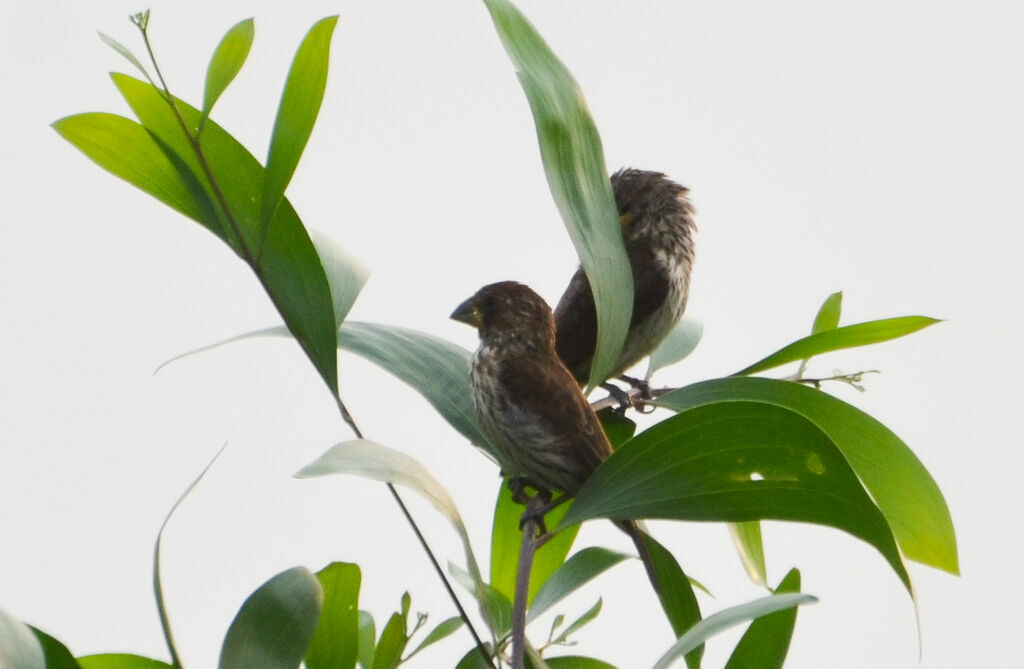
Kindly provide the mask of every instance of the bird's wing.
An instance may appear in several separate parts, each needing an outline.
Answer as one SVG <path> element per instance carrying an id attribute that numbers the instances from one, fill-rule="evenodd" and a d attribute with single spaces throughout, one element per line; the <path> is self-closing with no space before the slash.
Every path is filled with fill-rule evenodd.
<path id="1" fill-rule="evenodd" d="M 559 357 L 578 379 L 586 378 L 589 373 L 589 366 L 596 344 L 596 310 L 590 284 L 581 268 L 572 278 L 554 311 L 557 332 L 556 347 Z"/>

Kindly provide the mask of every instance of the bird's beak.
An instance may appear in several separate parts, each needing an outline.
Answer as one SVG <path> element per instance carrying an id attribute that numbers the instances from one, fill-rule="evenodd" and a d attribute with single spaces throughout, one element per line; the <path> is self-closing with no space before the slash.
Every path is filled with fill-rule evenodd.
<path id="1" fill-rule="evenodd" d="M 454 310 L 450 316 L 451 319 L 468 324 L 476 328 L 480 328 L 482 321 L 481 314 L 475 303 L 474 297 L 471 297 L 463 302 Z"/>

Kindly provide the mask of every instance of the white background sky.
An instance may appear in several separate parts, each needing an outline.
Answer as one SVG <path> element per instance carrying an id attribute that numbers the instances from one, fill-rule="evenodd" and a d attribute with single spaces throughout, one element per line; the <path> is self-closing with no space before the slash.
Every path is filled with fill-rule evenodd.
<path id="1" fill-rule="evenodd" d="M 691 188 L 700 230 L 689 313 L 705 322 L 705 338 L 692 358 L 659 378 L 674 385 L 726 374 L 805 334 L 823 297 L 845 290 L 844 323 L 918 313 L 949 320 L 908 339 L 818 359 L 811 372 L 879 368 L 865 392 L 828 388 L 886 423 L 916 451 L 946 494 L 958 532 L 963 578 L 911 565 L 920 603 L 924 655 L 919 665 L 913 606 L 880 555 L 854 538 L 820 527 L 768 524 L 766 538 L 771 581 L 796 564 L 821 603 L 800 611 L 789 667 L 1000 667 L 1019 659 L 1020 449 L 1020 182 L 1024 175 L 1023 12 L 1015 2 L 523 2 L 519 4 L 578 78 L 603 137 L 608 165 L 660 169 Z M 5 2 L 0 12 L 2 67 L 0 291 L 0 607 L 64 640 L 76 654 L 121 650 L 165 658 L 150 586 L 152 542 L 163 515 L 183 488 L 225 441 L 228 450 L 173 521 L 166 535 L 166 591 L 183 659 L 189 667 L 214 667 L 222 635 L 245 595 L 274 573 L 299 563 L 315 570 L 330 560 L 357 561 L 364 569 L 362 606 L 384 621 L 406 588 L 436 623 L 453 612 L 383 486 L 349 478 L 295 481 L 289 475 L 349 434 L 299 347 L 280 340 L 242 343 L 152 372 L 166 358 L 207 343 L 277 322 L 275 312 L 249 271 L 214 236 L 89 163 L 47 125 L 81 110 L 128 113 L 105 73 L 129 68 L 95 36 L 99 28 L 141 52 L 126 15 L 144 7 L 133 2 Z M 178 2 L 153 1 L 152 38 L 174 91 L 189 100 L 200 99 L 206 61 L 222 34 L 241 18 L 256 16 L 256 42 L 246 66 L 213 115 L 262 159 L 288 64 L 306 29 L 322 16 L 339 12 L 328 88 L 318 126 L 288 194 L 307 225 L 331 235 L 374 272 L 350 317 L 413 327 L 473 347 L 476 334 L 446 318 L 456 304 L 486 282 L 517 278 L 554 302 L 574 268 L 574 255 L 544 183 L 528 106 L 480 2 Z M 453 493 L 485 558 L 497 470 L 442 422 L 416 394 L 360 359 L 344 354 L 340 368 L 343 397 L 368 436 L 420 459 Z M 572 617 L 604 596 L 605 611 L 579 638 L 578 651 L 628 668 L 649 666 L 672 640 L 638 562 L 618 567 L 560 609 Z M 706 613 L 756 597 L 721 525 L 655 523 L 655 532 L 718 598 L 701 600 Z M 459 560 L 454 534 L 426 505 L 407 497 L 439 554 Z M 471 643 L 462 633 L 412 666 L 448 667 Z M 578 540 L 628 550 L 628 542 L 607 523 L 592 523 Z M 739 632 L 710 643 L 706 667 L 721 666 Z"/>

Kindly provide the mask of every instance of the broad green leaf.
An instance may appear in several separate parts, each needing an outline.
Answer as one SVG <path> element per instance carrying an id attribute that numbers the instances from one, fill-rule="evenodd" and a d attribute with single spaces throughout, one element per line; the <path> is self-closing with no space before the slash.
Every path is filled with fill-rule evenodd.
<path id="1" fill-rule="evenodd" d="M 477 647 L 473 647 L 464 655 L 456 665 L 456 669 L 494 669 L 494 665 L 484 658 Z"/>
<path id="2" fill-rule="evenodd" d="M 311 643 L 305 657 L 306 669 L 352 669 L 356 664 L 359 645 L 359 619 L 358 602 L 361 579 L 361 573 L 358 565 L 338 562 L 334 562 L 315 574 L 324 592 L 320 617 Z"/>
<path id="3" fill-rule="evenodd" d="M 694 384 L 657 399 L 658 405 L 679 411 L 729 401 L 755 402 L 781 407 L 800 414 L 823 431 L 841 452 L 885 517 L 905 558 L 957 574 L 958 570 L 956 538 L 949 512 L 939 487 L 913 452 L 890 430 L 873 418 L 856 408 L 823 392 L 794 383 L 762 378 L 722 378 Z"/>
<path id="4" fill-rule="evenodd" d="M 794 411 L 761 402 L 719 402 L 689 409 L 650 428 L 617 449 L 587 480 L 561 523 L 566 526 L 596 517 L 618 519 L 653 518 L 737 522 L 764 519 L 810 522 L 841 529 L 875 546 L 911 592 L 910 580 L 886 519 L 872 501 L 834 443 L 815 424 Z"/>
<path id="5" fill-rule="evenodd" d="M 753 621 L 735 648 L 724 669 L 781 669 L 788 651 L 797 615 L 797 608 L 793 607 L 760 617 Z M 800 589 L 800 572 L 793 568 L 774 591 L 778 594 L 798 593 Z"/>
<path id="6" fill-rule="evenodd" d="M 477 600 L 481 610 L 489 624 L 492 634 L 499 637 L 509 632 L 511 628 L 512 608 L 512 601 L 489 584 L 483 584 L 482 591 L 468 572 L 450 562 L 448 562 L 448 570 L 455 582 L 472 594 Z"/>
<path id="7" fill-rule="evenodd" d="M 737 523 L 729 523 L 728 527 L 733 541 L 745 569 L 750 579 L 756 584 L 767 587 L 767 580 L 766 567 L 760 522 L 756 521 L 748 521 Z"/>
<path id="8" fill-rule="evenodd" d="M 600 137 L 576 81 L 525 17 L 508 0 L 484 0 L 504 47 L 515 67 L 533 113 L 544 167 L 550 189 L 591 286 L 597 310 L 598 335 L 589 384 L 593 388 L 613 373 L 630 323 L 633 306 L 633 284 L 629 261 L 625 253 L 619 219 L 604 159 Z"/>
<path id="9" fill-rule="evenodd" d="M 805 594 L 780 594 L 766 597 L 720 611 L 709 616 L 677 640 L 655 665 L 653 669 L 667 669 L 678 659 L 716 634 L 738 624 L 785 609 L 818 601 L 814 596 Z"/>
<path id="10" fill-rule="evenodd" d="M 504 482 L 500 485 L 493 519 L 490 569 L 490 584 L 510 600 L 514 598 L 515 585 L 519 551 L 522 535 L 518 525 L 525 507 L 512 501 L 512 493 Z M 564 562 L 578 532 L 578 526 L 557 534 L 535 552 L 528 592 L 528 602 L 532 602 L 538 590 Z M 567 510 L 567 505 L 562 505 L 553 510 L 544 518 L 549 527 L 556 527 Z"/>
<path id="11" fill-rule="evenodd" d="M 609 407 L 600 410 L 596 412 L 603 430 L 608 438 L 613 449 L 617 448 L 635 435 L 637 424 L 622 414 Z"/>
<path id="12" fill-rule="evenodd" d="M 798 340 L 755 363 L 731 375 L 740 376 L 753 374 L 791 362 L 809 358 L 816 355 L 832 351 L 878 343 L 898 338 L 915 332 L 940 321 L 933 318 L 921 316 L 909 316 L 873 321 L 841 327 L 816 333 Z"/>
<path id="13" fill-rule="evenodd" d="M 812 334 L 820 333 L 838 328 L 841 314 L 842 300 L 842 291 L 829 295 L 819 309 L 812 327 Z"/>
<path id="14" fill-rule="evenodd" d="M 160 661 L 132 654 L 97 654 L 78 658 L 78 662 L 81 669 L 173 669 L 173 665 Z"/>
<path id="15" fill-rule="evenodd" d="M 643 538 L 645 548 L 652 561 L 659 586 L 657 594 L 662 607 L 677 638 L 702 620 L 702 615 L 694 592 L 692 583 L 671 553 L 651 536 L 645 532 Z M 691 669 L 699 669 L 704 647 L 698 646 L 687 655 L 686 662 Z"/>
<path id="16" fill-rule="evenodd" d="M 629 556 L 598 547 L 588 547 L 572 555 L 548 580 L 537 594 L 528 612 L 527 620 L 531 622 L 580 587 Z"/>
<path id="17" fill-rule="evenodd" d="M 570 635 L 577 631 L 596 618 L 600 613 L 602 606 L 602 600 L 599 598 L 595 604 L 570 624 L 553 640 L 552 644 L 560 644 L 565 643 Z"/>
<path id="18" fill-rule="evenodd" d="M 230 626 L 223 642 L 218 665 L 220 669 L 294 669 L 300 665 L 314 635 L 323 599 L 323 591 L 316 577 L 304 567 L 296 567 L 278 574 L 262 585 L 246 599 Z"/>
<path id="19" fill-rule="evenodd" d="M 393 669 L 398 666 L 401 660 L 401 655 L 407 642 L 404 618 L 396 612 L 390 618 L 382 631 L 374 653 L 372 669 Z"/>
<path id="20" fill-rule="evenodd" d="M 484 585 L 465 525 L 452 498 L 444 488 L 418 461 L 404 453 L 386 447 L 368 440 L 353 440 L 335 445 L 316 460 L 295 474 L 296 478 L 308 478 L 333 474 L 351 474 L 378 481 L 403 486 L 419 494 L 432 504 L 434 508 L 448 519 L 462 540 L 467 566 L 475 585 L 475 592 L 482 593 Z"/>
<path id="21" fill-rule="evenodd" d="M 254 26 L 253 19 L 249 18 L 238 23 L 226 33 L 217 47 L 209 63 L 206 76 L 204 96 L 199 126 L 201 130 L 216 102 L 241 69 L 249 53 L 254 37 Z"/>
<path id="22" fill-rule="evenodd" d="M 359 622 L 359 664 L 362 669 L 372 669 L 376 635 L 374 621 L 371 614 L 360 609 L 358 618 Z"/>
<path id="23" fill-rule="evenodd" d="M 440 623 L 432 630 L 426 636 L 409 656 L 409 658 L 426 648 L 456 632 L 464 623 L 460 617 L 454 616 L 445 620 Z"/>
<path id="24" fill-rule="evenodd" d="M 684 359 L 693 352 L 701 340 L 703 333 L 703 322 L 685 316 L 666 337 L 650 357 L 649 366 L 645 377 L 648 381 L 656 371 L 674 364 Z"/>
<path id="25" fill-rule="evenodd" d="M 105 34 L 97 30 L 98 35 L 102 41 L 116 51 L 138 70 L 142 75 L 151 80 L 149 74 L 135 55 L 118 41 L 112 37 Z"/>
<path id="26" fill-rule="evenodd" d="M 475 445 L 489 453 L 493 451 L 479 426 L 474 407 L 470 382 L 471 352 L 437 337 L 413 330 L 394 326 L 350 321 L 343 323 L 338 335 L 338 346 L 373 362 L 415 389 L 430 403 L 449 424 Z"/>
<path id="27" fill-rule="evenodd" d="M 211 121 L 205 126 L 201 141 L 207 161 L 241 234 L 235 248 L 251 265 L 292 333 L 332 392 L 337 392 L 337 357 L 333 300 L 323 266 L 306 230 L 286 198 L 277 209 L 263 246 L 260 264 L 256 265 L 254 252 L 260 239 L 259 218 L 259 195 L 262 187 L 264 170 L 253 156 L 228 133 Z M 165 100 L 152 85 L 124 75 L 114 74 L 114 82 L 146 129 L 180 157 L 194 174 L 205 174 L 187 138 Z M 200 116 L 198 110 L 179 100 L 176 104 L 188 127 L 196 127 Z M 203 176 L 203 187 L 210 188 Z"/>
<path id="28" fill-rule="evenodd" d="M 40 641 L 29 627 L 0 609 L 0 667 L 15 669 L 46 669 L 47 665 L 44 649 Z"/>
<path id="29" fill-rule="evenodd" d="M 311 230 L 310 236 L 325 271 L 332 297 L 335 328 L 340 327 L 364 286 L 369 275 L 369 270 L 343 248 L 326 235 Z"/>
<path id="30" fill-rule="evenodd" d="M 46 669 L 81 669 L 79 664 L 64 644 L 48 634 L 32 626 L 27 626 L 37 639 L 43 652 Z M 0 661 L 0 667 L 8 666 Z M 0 651 L 0 660 L 3 655 Z"/>
<path id="31" fill-rule="evenodd" d="M 161 574 L 161 551 L 163 535 L 168 523 L 180 505 L 205 476 L 224 450 L 226 445 L 219 450 L 205 467 L 185 489 L 172 506 L 164 518 L 158 531 L 154 546 L 153 567 L 153 583 L 155 600 L 161 625 L 163 635 L 170 654 L 173 666 L 181 666 L 181 662 L 176 648 L 164 597 Z"/>
<path id="32" fill-rule="evenodd" d="M 580 656 L 560 656 L 562 657 L 545 658 L 549 669 L 616 669 L 615 666 L 601 660 L 593 658 Z"/>
<path id="33" fill-rule="evenodd" d="M 220 237 L 225 238 L 222 228 L 206 191 L 187 165 L 175 154 L 164 151 L 156 139 L 141 125 L 129 119 L 112 114 L 96 112 L 66 117 L 55 122 L 52 127 L 64 138 L 102 168 L 142 190 L 182 214 L 202 224 Z"/>
<path id="34" fill-rule="evenodd" d="M 267 167 L 263 183 L 260 223 L 263 238 L 294 172 L 314 126 L 325 91 L 328 68 L 330 42 L 339 17 L 331 16 L 318 21 L 306 35 L 292 63 L 282 96 L 268 152 Z"/>

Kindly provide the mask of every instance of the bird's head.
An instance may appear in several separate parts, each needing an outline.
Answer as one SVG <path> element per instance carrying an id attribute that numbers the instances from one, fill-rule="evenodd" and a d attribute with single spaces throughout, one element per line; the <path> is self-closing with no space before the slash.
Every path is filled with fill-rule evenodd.
<path id="1" fill-rule="evenodd" d="M 482 342 L 510 348 L 553 350 L 555 338 L 554 320 L 549 306 L 539 295 L 527 286 L 513 281 L 505 281 L 485 286 L 457 307 L 451 315 L 452 319 L 466 323 L 478 329 Z"/>
<path id="2" fill-rule="evenodd" d="M 674 182 L 659 172 L 624 168 L 613 174 L 611 180 L 615 201 L 626 241 L 657 234 L 652 228 L 674 228 L 688 237 L 693 227 L 693 209 L 687 197 L 688 189 Z"/>

